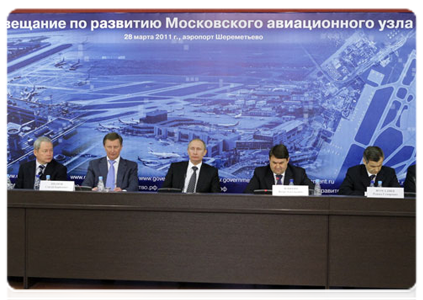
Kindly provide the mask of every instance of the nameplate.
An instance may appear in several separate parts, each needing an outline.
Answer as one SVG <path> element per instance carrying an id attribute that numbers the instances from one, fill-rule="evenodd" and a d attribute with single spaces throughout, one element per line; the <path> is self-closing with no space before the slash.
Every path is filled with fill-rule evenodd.
<path id="1" fill-rule="evenodd" d="M 74 181 L 51 181 L 41 180 L 40 183 L 40 190 L 43 191 L 74 191 L 75 189 L 75 185 Z"/>
<path id="2" fill-rule="evenodd" d="M 402 188 L 397 188 L 391 187 L 393 188 L 387 187 L 367 187 L 367 191 L 366 196 L 369 198 L 404 198 L 404 189 Z"/>
<path id="3" fill-rule="evenodd" d="M 273 185 L 272 188 L 272 195 L 275 196 L 308 196 L 309 194 L 309 187 L 306 185 Z"/>

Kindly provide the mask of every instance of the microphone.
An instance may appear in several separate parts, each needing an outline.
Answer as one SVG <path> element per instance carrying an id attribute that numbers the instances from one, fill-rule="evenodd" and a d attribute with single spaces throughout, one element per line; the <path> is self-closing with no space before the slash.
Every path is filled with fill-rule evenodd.
<path id="1" fill-rule="evenodd" d="M 413 180 L 414 185 L 416 186 L 417 192 L 418 193 L 420 194 L 419 184 L 418 186 L 417 181 L 415 176 L 414 176 L 410 178 L 414 179 Z"/>

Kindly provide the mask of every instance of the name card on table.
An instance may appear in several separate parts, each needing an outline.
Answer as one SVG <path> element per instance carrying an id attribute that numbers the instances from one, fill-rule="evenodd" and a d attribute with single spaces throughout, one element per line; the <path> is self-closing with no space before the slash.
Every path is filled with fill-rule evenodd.
<path id="1" fill-rule="evenodd" d="M 379 187 L 368 187 L 367 190 L 366 196 L 369 198 L 404 198 L 404 189 L 402 188 Z"/>
<path id="2" fill-rule="evenodd" d="M 40 185 L 40 190 L 43 191 L 74 191 L 75 189 L 75 185 L 74 181 L 51 181 L 41 180 Z"/>
<path id="3" fill-rule="evenodd" d="M 306 185 L 273 185 L 272 188 L 272 195 L 275 196 L 308 196 L 309 194 L 309 187 Z"/>

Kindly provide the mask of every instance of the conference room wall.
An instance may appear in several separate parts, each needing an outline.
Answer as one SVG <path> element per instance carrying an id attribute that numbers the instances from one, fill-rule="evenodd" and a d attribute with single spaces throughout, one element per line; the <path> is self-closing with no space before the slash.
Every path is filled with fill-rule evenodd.
<path id="1" fill-rule="evenodd" d="M 220 169 L 222 192 L 234 193 L 242 192 L 256 166 L 266 164 L 269 149 L 273 144 L 284 143 L 289 147 L 292 163 L 306 168 L 310 179 L 321 179 L 324 194 L 336 193 L 348 167 L 360 163 L 363 150 L 369 145 L 378 145 L 385 150 L 385 164 L 395 168 L 400 181 L 404 180 L 407 167 L 416 161 L 416 60 L 415 15 L 408 11 L 223 11 L 19 11 L 10 13 L 8 20 L 8 171 L 14 182 L 20 163 L 32 159 L 32 143 L 38 136 L 47 135 L 54 139 L 56 159 L 68 167 L 69 179 L 81 184 L 90 159 L 103 156 L 102 138 L 107 132 L 118 131 L 124 138 L 123 157 L 139 162 L 140 191 L 155 191 L 160 187 L 170 163 L 187 159 L 186 147 L 189 140 L 198 136 L 207 142 L 208 151 L 205 161 Z"/>

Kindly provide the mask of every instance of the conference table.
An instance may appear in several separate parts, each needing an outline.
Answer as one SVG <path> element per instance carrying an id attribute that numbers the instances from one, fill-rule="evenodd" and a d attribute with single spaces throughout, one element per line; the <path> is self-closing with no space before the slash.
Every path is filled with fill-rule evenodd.
<path id="1" fill-rule="evenodd" d="M 333 288 L 412 288 L 416 279 L 416 198 L 395 199 L 337 196 L 279 197 L 268 195 L 226 194 L 136 193 L 61 192 L 22 190 L 8 190 L 8 277 L 23 277 L 24 288 L 29 288 L 37 278 L 120 280 L 275 285 Z"/>

